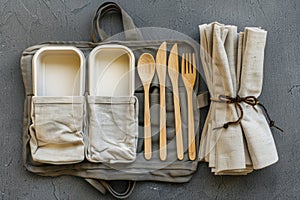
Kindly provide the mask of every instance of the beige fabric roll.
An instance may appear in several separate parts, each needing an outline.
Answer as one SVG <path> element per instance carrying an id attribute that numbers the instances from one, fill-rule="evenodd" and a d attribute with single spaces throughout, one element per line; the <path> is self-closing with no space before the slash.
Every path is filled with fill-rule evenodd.
<path id="1" fill-rule="evenodd" d="M 214 119 L 213 120 L 213 130 L 212 134 L 217 136 L 216 145 L 216 150 L 215 173 L 230 170 L 240 170 L 245 168 L 245 157 L 243 139 L 242 131 L 240 126 L 231 126 L 226 129 L 222 128 L 223 124 L 229 121 L 233 121 L 238 118 L 236 109 L 234 104 L 228 104 L 213 102 L 216 106 Z M 215 25 L 215 29 L 213 35 L 213 54 L 212 56 L 213 60 L 214 78 L 213 83 L 216 83 L 216 87 L 214 87 L 214 92 L 215 96 L 214 99 L 217 99 L 221 94 L 234 97 L 236 96 L 236 74 L 235 74 L 237 51 L 237 27 L 233 26 L 221 26 Z"/>
<path id="2" fill-rule="evenodd" d="M 201 42 L 200 51 L 200 55 L 205 75 L 207 83 L 207 88 L 208 86 L 209 91 L 212 91 L 212 85 L 211 87 L 212 81 L 212 75 L 210 65 L 211 67 L 211 59 L 209 52 L 209 45 L 208 47 L 209 42 L 209 38 L 207 37 L 206 36 L 206 32 L 211 25 L 204 24 L 199 26 L 200 32 L 200 44 Z M 211 116 L 211 111 L 212 109 L 210 104 L 210 107 L 203 129 L 200 142 L 199 154 L 199 161 L 202 161 L 209 162 L 208 156 L 209 148 L 209 144 L 210 138 L 208 137 L 212 134 L 208 134 L 208 130 L 210 130 L 211 122 L 212 121 Z"/>
<path id="3" fill-rule="evenodd" d="M 249 150 L 253 164 L 254 169 L 260 169 L 273 164 L 278 161 L 278 156 L 275 144 L 269 125 L 266 120 L 266 119 L 259 106 L 255 106 L 255 110 L 249 104 L 241 103 L 244 112 L 244 116 L 241 122 L 248 145 Z M 244 42 L 245 40 L 242 64 L 242 71 L 240 81 L 241 81 L 239 93 L 240 97 L 252 96 L 259 97 L 261 93 L 263 81 L 263 72 L 264 50 L 266 40 L 267 32 L 258 28 L 246 28 Z"/>
<path id="4" fill-rule="evenodd" d="M 210 163 L 209 165 L 216 174 L 225 173 L 245 174 L 249 171 L 246 167 L 246 154 L 242 131 L 240 126 L 234 126 L 224 129 L 222 127 L 224 123 L 238 119 L 236 107 L 231 104 L 222 104 L 213 101 L 211 104 L 207 119 L 204 128 L 200 145 L 200 159 Z M 214 23 L 212 24 L 200 26 L 201 44 L 201 57 L 207 82 L 211 97 L 217 100 L 220 95 L 236 96 L 237 92 L 236 70 L 237 54 L 237 27 L 233 26 L 225 26 L 218 23 Z M 238 170 L 234 172 L 231 170 Z"/>
<path id="5" fill-rule="evenodd" d="M 208 87 L 212 100 L 208 114 L 201 137 L 199 153 L 199 159 L 209 163 L 209 166 L 216 175 L 245 175 L 255 169 L 261 168 L 276 162 L 277 153 L 273 138 L 271 134 L 270 129 L 260 109 L 255 110 L 249 105 L 244 103 L 240 103 L 244 111 L 242 123 L 232 124 L 227 128 L 223 128 L 224 123 L 235 121 L 239 118 L 241 114 L 235 103 L 229 103 L 219 102 L 219 95 L 224 95 L 234 98 L 238 95 L 244 97 L 251 95 L 259 96 L 261 90 L 262 82 L 263 57 L 265 42 L 265 31 L 257 28 L 246 28 L 245 33 L 237 34 L 237 26 L 223 25 L 215 22 L 210 24 L 204 24 L 199 26 L 201 47 L 200 54 Z M 254 134 L 256 129 L 263 133 L 258 136 Z M 271 158 L 264 158 L 270 154 Z M 254 75 L 258 72 L 258 76 Z"/>

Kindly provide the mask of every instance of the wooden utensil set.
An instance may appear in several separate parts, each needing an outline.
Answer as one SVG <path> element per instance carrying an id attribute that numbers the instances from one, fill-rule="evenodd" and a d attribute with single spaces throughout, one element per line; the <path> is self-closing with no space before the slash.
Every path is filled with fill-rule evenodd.
<path id="1" fill-rule="evenodd" d="M 167 66 L 167 43 L 163 42 L 159 48 L 156 55 L 156 61 L 151 54 L 145 53 L 140 56 L 137 69 L 144 88 L 144 107 L 144 155 L 147 160 L 151 159 L 152 150 L 151 133 L 150 108 L 149 101 L 149 91 L 150 85 L 156 71 L 159 80 L 160 88 L 160 147 L 160 160 L 166 160 L 167 156 L 166 112 L 165 88 L 166 84 L 166 75 L 167 71 L 172 84 L 174 105 L 175 124 L 177 157 L 179 160 L 183 160 L 184 156 L 183 137 L 181 123 L 181 115 L 178 89 L 179 69 L 178 48 L 177 44 L 174 44 L 170 52 Z M 194 121 L 193 108 L 192 93 L 196 78 L 196 63 L 195 54 L 188 53 L 182 54 L 181 63 L 181 71 L 183 82 L 187 91 L 188 105 L 188 154 L 190 160 L 195 160 L 196 156 L 196 149 L 194 127 Z"/>

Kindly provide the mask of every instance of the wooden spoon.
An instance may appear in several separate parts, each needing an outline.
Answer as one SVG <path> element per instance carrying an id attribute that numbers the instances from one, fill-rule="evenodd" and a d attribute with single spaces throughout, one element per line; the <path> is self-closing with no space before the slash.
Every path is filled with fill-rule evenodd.
<path id="1" fill-rule="evenodd" d="M 155 63 L 154 59 L 152 55 L 148 53 L 145 53 L 140 56 L 138 63 L 137 69 L 144 88 L 144 151 L 145 159 L 149 160 L 150 159 L 151 159 L 152 146 L 151 139 L 151 127 L 150 116 L 149 95 L 149 91 L 151 82 L 154 76 L 155 70 Z"/>

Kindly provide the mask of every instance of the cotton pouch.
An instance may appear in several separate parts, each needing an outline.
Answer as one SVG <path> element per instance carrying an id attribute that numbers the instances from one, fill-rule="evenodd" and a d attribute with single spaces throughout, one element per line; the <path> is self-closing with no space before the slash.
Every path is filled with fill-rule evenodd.
<path id="1" fill-rule="evenodd" d="M 110 97 L 92 96 L 88 96 L 88 137 L 87 158 L 90 162 L 115 163 L 129 163 L 134 161 L 136 157 L 136 153 L 138 134 L 138 105 L 137 98 L 133 96 L 131 97 Z"/>
<path id="2" fill-rule="evenodd" d="M 54 164 L 67 164 L 81 162 L 84 158 L 83 124 L 84 108 L 84 97 L 79 96 L 69 97 L 56 97 L 34 96 L 32 99 L 32 124 L 30 127 L 30 145 L 32 157 L 35 162 Z"/>

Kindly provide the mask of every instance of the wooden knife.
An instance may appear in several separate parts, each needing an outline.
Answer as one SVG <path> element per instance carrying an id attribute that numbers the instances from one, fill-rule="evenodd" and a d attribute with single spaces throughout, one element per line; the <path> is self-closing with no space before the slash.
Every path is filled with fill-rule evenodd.
<path id="1" fill-rule="evenodd" d="M 178 84 L 179 69 L 178 56 L 178 48 L 176 43 L 175 43 L 172 48 L 169 56 L 168 65 L 168 73 L 172 84 L 173 92 L 175 119 L 176 139 L 177 156 L 179 160 L 182 160 L 184 156 L 183 145 L 182 129 L 181 124 L 181 115 L 179 99 Z"/>
<path id="2" fill-rule="evenodd" d="M 166 106 L 165 93 L 166 73 L 166 68 L 167 50 L 166 52 L 167 43 L 163 42 L 160 46 L 157 52 L 156 57 L 156 71 L 158 76 L 160 88 L 160 141 L 160 159 L 162 160 L 166 160 L 167 152 L 167 148 L 166 143 L 167 145 L 166 137 L 167 139 L 166 132 Z"/>

